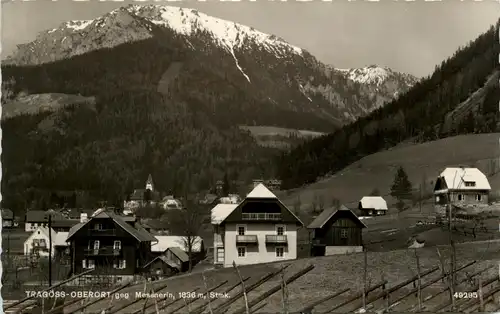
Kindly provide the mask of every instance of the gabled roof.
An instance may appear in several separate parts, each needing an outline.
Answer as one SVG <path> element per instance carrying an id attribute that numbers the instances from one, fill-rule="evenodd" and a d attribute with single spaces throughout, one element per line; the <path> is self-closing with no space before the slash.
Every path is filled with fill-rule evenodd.
<path id="1" fill-rule="evenodd" d="M 155 242 L 158 240 L 141 226 L 137 224 L 135 228 L 124 220 L 123 218 L 110 211 L 102 210 L 102 211 L 94 213 L 87 222 L 78 224 L 72 227 L 69 232 L 68 236 L 68 240 L 77 232 L 84 226 L 94 219 L 110 218 L 123 229 L 134 237 L 139 241 L 144 242 Z"/>
<path id="2" fill-rule="evenodd" d="M 309 229 L 318 229 L 323 228 L 324 225 L 337 214 L 340 212 L 347 212 L 355 218 L 363 227 L 364 228 L 366 228 L 366 225 L 349 209 L 346 206 L 342 205 L 337 208 L 335 207 L 325 209 L 322 213 L 315 218 L 307 227 Z"/>
<path id="3" fill-rule="evenodd" d="M 230 214 L 237 208 L 238 204 L 217 204 L 211 211 L 211 223 L 217 225 L 224 221 L 226 217 Z"/>
<path id="4" fill-rule="evenodd" d="M 365 196 L 360 200 L 361 206 L 362 208 L 367 209 L 384 210 L 388 210 L 387 202 L 380 196 Z"/>
<path id="5" fill-rule="evenodd" d="M 174 247 L 179 247 L 186 251 L 187 251 L 186 242 L 186 238 L 182 236 L 155 236 L 157 243 L 151 245 L 151 252 L 164 252 L 168 249 Z M 192 249 L 193 252 L 200 252 L 203 240 L 200 236 L 195 237 Z"/>
<path id="6" fill-rule="evenodd" d="M 46 227 L 39 226 L 35 231 L 33 231 L 31 235 L 25 240 L 25 243 L 31 241 L 34 235 L 38 234 L 38 230 L 42 234 L 47 238 L 47 240 L 51 237 L 52 243 L 56 246 L 67 246 L 66 242 L 68 233 L 66 232 L 57 232 L 52 229 L 50 229 L 50 230 Z M 48 235 L 50 231 L 51 235 Z"/>
<path id="7" fill-rule="evenodd" d="M 162 261 L 164 263 L 172 268 L 174 268 L 180 271 L 181 269 L 180 265 L 177 265 L 173 262 L 169 260 L 166 256 L 162 255 L 161 255 L 159 256 L 158 256 L 143 266 L 143 268 L 147 268 L 153 263 L 158 260 Z"/>
<path id="8" fill-rule="evenodd" d="M 166 251 L 170 251 L 176 256 L 183 262 L 187 262 L 189 261 L 189 257 L 188 255 L 182 248 L 178 247 L 171 247 L 166 250 Z"/>
<path id="9" fill-rule="evenodd" d="M 260 183 L 247 195 L 247 198 L 275 198 L 277 199 L 276 195 L 271 192 L 264 184 Z"/>
<path id="10" fill-rule="evenodd" d="M 272 193 L 269 189 L 262 184 L 258 184 L 247 196 L 243 201 L 238 204 L 219 204 L 212 209 L 212 224 L 219 224 L 223 223 L 230 214 L 237 208 L 243 204 L 247 201 L 265 201 L 272 200 L 279 203 L 279 205 L 286 209 L 302 226 L 304 225 L 300 218 L 291 211 L 289 210 L 287 206 L 282 203 L 277 196 Z"/>
<path id="11" fill-rule="evenodd" d="M 56 220 L 52 222 L 51 223 L 51 227 L 54 228 L 70 228 L 75 225 L 79 223 L 79 220 L 73 219 L 64 219 L 62 220 Z"/>
<path id="12" fill-rule="evenodd" d="M 440 178 L 443 178 L 448 189 L 457 190 L 491 190 L 491 187 L 487 178 L 479 169 L 475 168 L 449 167 L 444 170 L 440 175 Z M 466 186 L 466 182 L 474 182 L 476 186 Z"/>

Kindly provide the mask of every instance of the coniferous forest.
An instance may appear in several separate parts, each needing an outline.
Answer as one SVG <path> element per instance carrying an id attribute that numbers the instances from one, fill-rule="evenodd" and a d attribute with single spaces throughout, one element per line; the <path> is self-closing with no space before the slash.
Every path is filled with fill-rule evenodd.
<path id="1" fill-rule="evenodd" d="M 419 81 L 410 91 L 368 115 L 328 135 L 314 139 L 297 147 L 291 151 L 280 154 L 276 161 L 278 176 L 283 180 L 284 188 L 292 188 L 314 182 L 318 177 L 333 173 L 370 154 L 389 148 L 406 141 L 418 143 L 463 134 L 497 132 L 500 96 L 498 55 L 500 51 L 498 28 L 500 21 L 496 25 L 437 66 L 433 74 Z M 469 108 L 465 112 L 460 114 L 461 108 Z M 463 106 L 459 105 L 469 99 Z M 452 112 L 460 113 L 450 116 Z"/>

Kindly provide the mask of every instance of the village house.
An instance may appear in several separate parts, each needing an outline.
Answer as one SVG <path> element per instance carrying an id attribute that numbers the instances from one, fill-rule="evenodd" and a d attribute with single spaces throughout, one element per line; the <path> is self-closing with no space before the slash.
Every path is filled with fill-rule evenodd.
<path id="1" fill-rule="evenodd" d="M 90 269 L 94 269 L 93 274 L 79 278 L 77 284 L 83 284 L 88 282 L 111 283 L 132 280 L 136 274 L 141 273 L 144 265 L 152 259 L 151 252 L 151 244 L 157 241 L 155 237 L 150 234 L 137 222 L 135 217 L 122 217 L 111 211 L 104 209 L 99 209 L 89 219 L 83 213 L 80 223 L 71 228 L 67 240 L 70 244 L 72 274 L 77 274 Z"/>
<path id="2" fill-rule="evenodd" d="M 160 255 L 156 257 L 150 262 L 144 266 L 148 275 L 156 279 L 161 279 L 183 272 L 188 271 L 189 267 L 189 257 L 187 253 L 180 247 L 170 247 L 164 252 Z"/>
<path id="3" fill-rule="evenodd" d="M 151 174 L 149 174 L 145 184 L 145 189 L 135 189 L 132 194 L 127 197 L 127 200 L 124 201 L 124 214 L 127 215 L 134 213 L 134 210 L 140 207 L 148 204 L 153 205 L 157 204 L 160 201 L 161 197 L 160 193 L 154 189 L 154 185 L 153 180 Z"/>
<path id="4" fill-rule="evenodd" d="M 359 212 L 364 216 L 375 216 L 384 215 L 387 213 L 388 209 L 387 203 L 385 199 L 380 196 L 365 196 L 359 201 L 358 208 Z"/>
<path id="5" fill-rule="evenodd" d="M 2 223 L 2 227 L 5 228 L 10 228 L 14 227 L 14 215 L 11 209 L 2 209 L 1 211 Z"/>
<path id="6" fill-rule="evenodd" d="M 162 255 L 170 248 L 177 247 L 186 253 L 188 253 L 188 238 L 183 236 L 165 236 L 159 235 L 155 237 L 157 242 L 151 246 L 151 251 L 153 256 L 158 256 Z M 191 238 L 192 252 L 193 264 L 195 264 L 204 258 L 206 253 L 205 248 L 204 242 L 202 238 L 198 236 Z"/>
<path id="7" fill-rule="evenodd" d="M 214 242 L 213 246 L 214 264 L 218 266 L 231 267 L 233 262 L 239 265 L 255 264 L 294 259 L 297 258 L 297 229 L 304 226 L 302 221 L 292 212 L 263 184 L 258 184 L 240 204 L 219 204 L 212 209 L 211 215 L 214 232 Z"/>
<path id="8" fill-rule="evenodd" d="M 310 233 L 311 247 L 311 256 L 325 256 L 337 254 L 342 254 L 356 252 L 363 252 L 363 247 L 362 232 L 366 225 L 349 209 L 342 204 L 337 208 L 330 208 L 326 209 L 311 222 L 307 227 Z"/>
<path id="9" fill-rule="evenodd" d="M 68 256 L 68 251 L 69 245 L 66 241 L 69 232 L 57 232 L 52 229 L 49 229 L 46 227 L 39 226 L 24 242 L 24 255 L 35 255 L 45 257 L 49 257 L 49 245 L 53 246 L 52 247 L 51 258 L 61 260 Z M 51 233 L 49 236 L 49 232 Z"/>
<path id="10" fill-rule="evenodd" d="M 36 230 L 40 226 L 44 227 L 48 227 L 49 217 L 51 215 L 51 223 L 55 223 L 57 221 L 62 221 L 67 220 L 62 213 L 52 210 L 44 211 L 38 210 L 31 210 L 26 213 L 25 222 L 25 232 L 32 232 Z"/>
<path id="11" fill-rule="evenodd" d="M 445 214 L 447 205 L 449 204 L 459 208 L 472 207 L 483 207 L 488 205 L 491 187 L 487 178 L 478 168 L 455 167 L 448 167 L 437 177 L 434 189 L 435 203 L 435 209 L 437 213 Z"/>

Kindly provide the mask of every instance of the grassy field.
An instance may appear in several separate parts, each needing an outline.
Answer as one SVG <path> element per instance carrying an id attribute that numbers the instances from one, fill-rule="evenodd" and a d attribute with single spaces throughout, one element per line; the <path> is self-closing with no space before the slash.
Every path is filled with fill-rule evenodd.
<path id="1" fill-rule="evenodd" d="M 416 191 L 422 183 L 424 193 L 431 193 L 433 185 L 438 174 L 447 166 L 472 165 L 479 168 L 487 174 L 494 170 L 500 169 L 500 165 L 492 166 L 491 160 L 498 160 L 500 156 L 499 139 L 499 133 L 493 134 L 478 134 L 453 137 L 416 145 L 408 145 L 370 155 L 352 164 L 336 174 L 304 187 L 278 193 L 278 195 L 286 205 L 292 206 L 299 197 L 303 209 L 310 206 L 315 198 L 319 196 L 323 197 L 328 206 L 334 197 L 349 207 L 356 207 L 361 197 L 368 195 L 374 188 L 378 188 L 389 203 L 394 203 L 392 197 L 388 196 L 397 168 L 403 165 Z M 490 177 L 490 182 L 495 195 L 500 186 L 500 175 Z M 392 207 L 389 212 L 395 212 Z"/>
<path id="2" fill-rule="evenodd" d="M 293 137 L 300 139 L 309 139 L 323 135 L 324 133 L 307 130 L 300 130 L 283 128 L 279 127 L 269 126 L 240 126 L 240 129 L 244 130 L 249 131 L 256 140 L 258 144 L 262 146 L 269 147 L 284 149 L 288 148 L 296 144 L 298 140 L 294 140 Z"/>
<path id="3" fill-rule="evenodd" d="M 303 306 L 332 293 L 347 288 L 352 289 L 346 296 L 327 302 L 317 310 L 326 310 L 351 295 L 362 290 L 364 257 L 361 253 L 355 254 L 303 259 L 294 261 L 264 265 L 240 266 L 242 277 L 251 276 L 248 284 L 255 281 L 269 271 L 279 270 L 282 264 L 292 264 L 286 271 L 285 278 L 310 265 L 314 265 L 314 269 L 288 286 L 289 302 L 290 311 L 296 311 Z M 416 258 L 414 250 L 398 250 L 390 252 L 368 252 L 367 282 L 373 285 L 383 278 L 389 282 L 389 286 L 395 285 L 417 274 Z M 493 265 L 497 265 L 497 261 L 500 257 L 500 242 L 458 245 L 456 250 L 458 264 L 463 265 L 469 261 L 482 260 L 482 262 L 467 269 L 468 273 Z M 163 284 L 169 284 L 162 292 L 169 292 L 174 293 L 191 290 L 198 287 L 200 292 L 204 291 L 201 273 L 195 273 L 172 278 L 155 283 L 155 288 Z M 229 280 L 228 284 L 215 291 L 220 292 L 237 281 L 237 276 L 232 268 L 205 272 L 209 288 L 224 280 Z M 439 265 L 439 260 L 435 248 L 423 248 L 418 250 L 420 266 L 423 271 Z M 281 294 L 278 292 L 265 301 L 266 306 L 255 313 L 281 312 Z M 269 289 L 280 283 L 279 276 L 266 283 L 249 294 L 250 301 Z M 117 300 L 112 303 L 116 306 L 134 299 L 134 292 L 144 290 L 144 283 L 124 290 L 129 293 L 129 300 Z M 95 313 L 109 305 L 109 299 L 91 306 L 86 313 Z M 439 282 L 424 290 L 424 296 L 443 287 L 443 283 Z M 126 313 L 131 313 L 142 308 L 142 301 L 127 309 Z M 232 313 L 243 305 L 243 300 L 238 300 L 233 305 L 228 313 Z M 448 260 L 450 252 L 447 247 L 440 247 L 441 254 Z M 356 304 L 340 308 L 340 312 L 347 312 L 356 308 Z M 485 278 L 498 273 L 498 267 L 485 274 Z M 433 302 L 437 305 L 448 297 L 444 294 L 441 298 L 437 298 Z M 398 295 L 413 288 L 409 286 L 393 295 Z M 221 300 L 213 300 L 212 306 L 220 305 Z M 439 270 L 428 277 L 432 278 L 439 276 Z M 71 307 L 64 312 L 68 313 L 74 311 L 76 307 Z M 200 301 L 192 303 L 191 308 L 198 305 Z M 230 294 L 234 296 L 234 291 Z"/>

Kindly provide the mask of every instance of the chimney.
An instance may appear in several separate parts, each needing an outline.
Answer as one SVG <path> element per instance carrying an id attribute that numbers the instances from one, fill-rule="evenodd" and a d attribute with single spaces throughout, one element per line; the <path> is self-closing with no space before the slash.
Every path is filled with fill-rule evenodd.
<path id="1" fill-rule="evenodd" d="M 88 221 L 88 218 L 87 213 L 81 213 L 80 216 L 80 223 L 84 223 Z"/>

